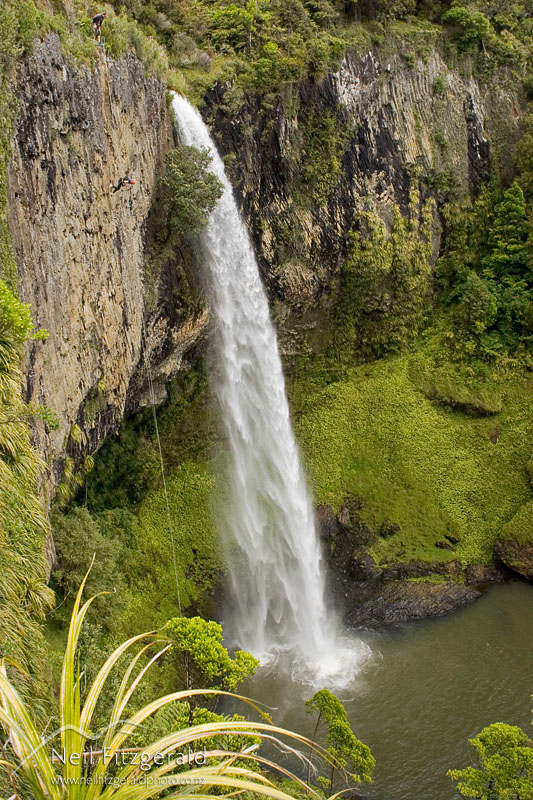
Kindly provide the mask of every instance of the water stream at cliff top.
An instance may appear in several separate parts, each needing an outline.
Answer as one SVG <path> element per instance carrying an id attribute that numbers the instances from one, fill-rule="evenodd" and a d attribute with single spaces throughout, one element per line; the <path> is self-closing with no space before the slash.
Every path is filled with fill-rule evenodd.
<path id="1" fill-rule="evenodd" d="M 225 189 L 200 240 L 208 272 L 213 314 L 217 323 L 216 346 L 217 381 L 214 387 L 228 441 L 228 496 L 217 520 L 222 536 L 228 544 L 231 598 L 231 617 L 225 630 L 234 642 L 264 660 L 279 652 L 290 651 L 298 654 L 297 663 L 308 665 L 316 679 L 345 673 L 346 660 L 352 665 L 368 653 L 368 648 L 357 640 L 346 644 L 339 636 L 326 603 L 320 550 L 312 507 L 291 425 L 277 340 L 253 248 L 238 209 L 222 161 L 199 113 L 183 97 L 175 95 L 172 104 L 183 143 L 209 150 L 213 158 L 211 167 Z"/>

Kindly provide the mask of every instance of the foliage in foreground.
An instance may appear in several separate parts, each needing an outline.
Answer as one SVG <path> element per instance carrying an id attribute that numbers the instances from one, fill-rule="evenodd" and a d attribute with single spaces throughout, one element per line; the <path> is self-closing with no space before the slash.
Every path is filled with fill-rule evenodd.
<path id="1" fill-rule="evenodd" d="M 326 743 L 328 751 L 334 760 L 331 765 L 329 778 L 320 777 L 319 780 L 326 790 L 332 793 L 338 766 L 348 769 L 357 781 L 365 780 L 371 783 L 373 770 L 376 762 L 368 746 L 361 742 L 355 735 L 350 726 L 344 706 L 335 695 L 324 689 L 319 691 L 305 703 L 308 711 L 318 713 L 313 740 L 315 740 L 322 721 L 327 725 Z"/>
<path id="2" fill-rule="evenodd" d="M 18 301 L 4 282 L 0 280 L 0 653 L 24 664 L 32 664 L 29 674 L 19 677 L 18 685 L 27 693 L 34 694 L 37 687 L 42 698 L 45 693 L 45 673 L 44 644 L 40 624 L 54 597 L 45 585 L 46 571 L 44 546 L 48 531 L 47 521 L 37 490 L 37 479 L 43 465 L 32 448 L 28 423 L 28 408 L 22 399 L 21 386 L 20 358 L 24 341 L 30 336 L 32 325 L 28 306 Z"/>
<path id="3" fill-rule="evenodd" d="M 186 701 L 194 695 L 230 694 L 211 690 L 190 690 L 174 692 L 154 700 L 136 711 L 131 711 L 130 701 L 149 668 L 173 644 L 168 639 L 150 634 L 137 635 L 120 645 L 105 661 L 81 703 L 81 679 L 77 657 L 78 643 L 84 619 L 95 597 L 82 604 L 83 580 L 75 601 L 63 663 L 58 711 L 59 731 L 43 739 L 34 722 L 31 713 L 8 677 L 5 660 L 0 667 L 0 723 L 9 737 L 9 745 L 2 766 L 7 771 L 13 790 L 13 798 L 19 800 L 29 789 L 34 800 L 94 800 L 104 797 L 108 800 L 148 800 L 159 795 L 164 787 L 169 799 L 191 794 L 203 798 L 225 794 L 228 789 L 285 800 L 292 796 L 276 788 L 266 776 L 243 763 L 270 768 L 293 779 L 295 790 L 299 785 L 318 798 L 316 792 L 282 768 L 250 751 L 231 752 L 218 749 L 206 753 L 205 764 L 196 768 L 195 752 L 187 754 L 189 745 L 228 732 L 246 739 L 252 731 L 255 736 L 272 740 L 284 736 L 301 745 L 310 746 L 331 764 L 334 759 L 304 737 L 276 727 L 269 723 L 229 720 L 206 722 L 172 732 L 146 745 L 136 758 L 124 758 L 132 736 L 157 712 L 172 703 Z M 130 654 L 135 645 L 139 647 L 124 670 L 106 728 L 97 735 L 92 729 L 95 710 L 105 685 L 117 668 Z M 51 758 L 52 744 L 60 753 L 59 767 Z M 93 748 L 92 759 L 83 758 L 90 744 Z M 184 752 L 188 769 L 182 771 Z M 251 701 L 240 698 L 260 712 Z M 55 740 L 58 734 L 61 738 L 60 747 Z M 150 660 L 142 666 L 144 655 Z"/>
<path id="4" fill-rule="evenodd" d="M 460 770 L 451 770 L 447 773 L 453 780 L 458 781 L 458 791 L 462 797 L 477 800 L 526 800 L 533 797 L 533 744 L 520 728 L 502 723 L 495 723 L 485 728 L 473 739 L 469 740 L 478 755 L 479 768 L 470 767 Z"/>
<path id="5" fill-rule="evenodd" d="M 165 630 L 174 643 L 167 668 L 175 682 L 176 675 L 182 675 L 186 689 L 217 689 L 234 691 L 240 683 L 255 672 L 259 666 L 259 661 L 246 651 L 236 651 L 232 656 L 224 645 L 222 627 L 219 623 L 197 617 L 176 617 L 167 623 Z M 177 729 L 209 722 L 222 722 L 226 720 L 244 721 L 245 717 L 235 714 L 230 717 L 215 712 L 219 698 L 215 695 L 209 696 L 193 696 L 185 701 L 173 703 L 160 710 L 153 718 L 149 727 L 143 733 L 142 742 L 146 741 L 146 735 L 163 735 Z M 251 735 L 245 738 L 232 735 L 230 731 L 225 736 L 204 740 L 203 745 L 209 749 L 218 748 L 236 750 L 260 744 L 260 739 Z"/>

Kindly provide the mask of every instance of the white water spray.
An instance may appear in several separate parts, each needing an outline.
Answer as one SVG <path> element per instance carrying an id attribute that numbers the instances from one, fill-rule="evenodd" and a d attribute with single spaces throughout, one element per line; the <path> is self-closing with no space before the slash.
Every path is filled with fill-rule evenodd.
<path id="1" fill-rule="evenodd" d="M 221 374 L 215 389 L 220 404 L 230 449 L 229 497 L 224 505 L 227 511 L 218 521 L 221 532 L 234 543 L 229 561 L 232 594 L 233 638 L 242 647 L 263 658 L 280 651 L 294 651 L 310 668 L 327 673 L 341 669 L 335 629 L 327 612 L 320 550 L 314 519 L 290 419 L 276 337 L 252 245 L 238 211 L 222 161 L 199 113 L 182 96 L 174 95 L 173 106 L 183 143 L 210 150 L 213 157 L 212 169 L 225 188 L 201 240 L 211 288 L 212 306 L 217 325 L 217 362 Z"/>

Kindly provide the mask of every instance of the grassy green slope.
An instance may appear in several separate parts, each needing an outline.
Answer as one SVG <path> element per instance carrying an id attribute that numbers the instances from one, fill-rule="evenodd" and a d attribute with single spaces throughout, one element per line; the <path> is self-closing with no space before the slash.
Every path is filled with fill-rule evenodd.
<path id="1" fill-rule="evenodd" d="M 341 381 L 310 391 L 309 379 L 297 381 L 293 388 L 296 416 L 296 429 L 306 462 L 316 502 L 339 505 L 350 491 L 360 495 L 367 501 L 361 515 L 371 527 L 377 527 L 386 518 L 401 525 L 401 532 L 390 539 L 380 539 L 373 552 L 380 561 L 419 559 L 438 560 L 456 557 L 453 553 L 434 547 L 447 533 L 462 539 L 456 554 L 465 564 L 490 560 L 495 539 L 520 506 L 532 497 L 526 466 L 533 449 L 533 380 L 520 379 L 508 387 L 501 413 L 488 417 L 472 417 L 453 409 L 433 405 L 410 378 L 410 355 L 404 355 L 354 369 Z M 495 444 L 491 440 L 497 430 L 499 435 Z"/>

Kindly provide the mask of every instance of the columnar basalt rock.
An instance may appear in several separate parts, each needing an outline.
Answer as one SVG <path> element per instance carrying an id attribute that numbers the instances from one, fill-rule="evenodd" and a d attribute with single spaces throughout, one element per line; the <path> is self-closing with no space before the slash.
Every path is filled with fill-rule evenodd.
<path id="1" fill-rule="evenodd" d="M 149 292 L 145 285 L 145 239 L 157 198 L 158 180 L 164 169 L 165 154 L 173 145 L 173 132 L 162 81 L 146 76 L 144 65 L 130 53 L 117 62 L 100 52 L 91 68 L 79 66 L 62 54 L 58 36 L 50 35 L 35 44 L 32 53 L 19 68 L 16 83 L 19 112 L 8 176 L 9 221 L 19 273 L 21 299 L 30 304 L 35 326 L 49 331 L 48 341 L 29 343 L 24 363 L 28 401 L 49 406 L 59 415 L 59 429 L 46 432 L 40 422 L 35 427 L 36 444 L 51 468 L 45 485 L 49 500 L 60 477 L 72 427 L 78 425 L 82 433 L 82 447 L 73 448 L 80 457 L 95 450 L 104 437 L 117 428 L 125 412 L 150 402 L 145 361 L 150 359 L 158 402 L 164 397 L 166 384 L 183 365 L 184 354 L 196 341 L 207 322 L 208 310 L 193 315 L 179 314 L 171 298 L 179 294 L 180 281 L 175 269 L 154 278 Z M 111 195 L 109 184 L 128 174 L 136 183 Z M 147 348 L 143 337 L 143 316 L 147 327 Z"/>
<path id="2" fill-rule="evenodd" d="M 444 200 L 443 183 L 452 181 L 456 196 L 477 192 L 489 175 L 492 161 L 504 172 L 509 169 L 512 146 L 520 134 L 520 120 L 524 111 L 519 85 L 504 74 L 486 86 L 451 69 L 435 50 L 413 64 L 402 55 L 400 44 L 395 55 L 386 56 L 378 49 L 358 58 L 347 54 L 339 70 L 314 83 L 302 83 L 289 97 L 282 95 L 273 107 L 261 108 L 256 98 L 247 97 L 237 114 L 227 112 L 224 105 L 229 86 L 218 86 L 209 95 L 205 114 L 211 121 L 223 154 L 238 154 L 230 166 L 248 228 L 252 231 L 262 270 L 276 304 L 281 344 L 286 355 L 321 348 L 328 340 L 339 273 L 346 255 L 346 234 L 358 224 L 358 215 L 365 210 L 377 213 L 390 228 L 395 204 L 407 213 L 411 188 L 421 188 L 422 198 L 433 197 L 436 201 L 433 260 L 438 256 L 442 228 L 438 211 Z M 294 188 L 308 156 L 309 127 L 326 116 L 334 117 L 333 133 L 339 136 L 338 171 L 324 197 L 312 198 L 310 183 L 308 195 L 300 198 Z"/>

